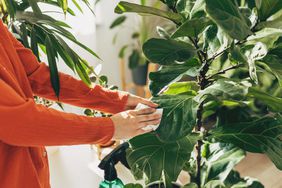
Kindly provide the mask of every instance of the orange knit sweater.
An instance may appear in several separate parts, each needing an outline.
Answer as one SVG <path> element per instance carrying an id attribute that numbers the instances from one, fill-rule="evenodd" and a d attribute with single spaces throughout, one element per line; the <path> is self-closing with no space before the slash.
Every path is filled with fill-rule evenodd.
<path id="1" fill-rule="evenodd" d="M 50 81 L 49 68 L 43 63 L 39 63 L 36 58 L 29 49 L 24 48 L 12 35 L 0 20 L 0 188 L 50 188 L 48 162 L 44 146 L 85 144 L 94 143 L 106 143 L 112 138 L 114 130 L 113 124 L 110 118 L 91 118 L 68 113 L 60 112 L 34 103 L 33 96 L 36 95 L 52 100 L 56 100 Z M 91 108 L 110 113 L 116 113 L 123 110 L 128 97 L 128 95 L 105 89 L 97 85 L 90 89 L 81 82 L 65 74 L 60 73 L 61 91 L 60 98 L 61 102 L 82 107 Z"/>

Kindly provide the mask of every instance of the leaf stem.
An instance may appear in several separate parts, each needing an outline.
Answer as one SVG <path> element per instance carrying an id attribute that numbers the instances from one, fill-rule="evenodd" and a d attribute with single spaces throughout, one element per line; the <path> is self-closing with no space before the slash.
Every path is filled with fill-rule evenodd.
<path id="1" fill-rule="evenodd" d="M 199 140 L 198 139 L 196 148 L 197 154 L 196 160 L 197 164 L 196 178 L 195 181 L 196 179 L 196 184 L 197 184 L 199 188 L 201 187 L 201 160 L 202 158 L 201 153 L 202 153 L 201 149 L 203 144 L 202 140 Z M 199 133 L 202 129 L 203 122 L 202 121 L 203 107 L 203 103 L 201 103 L 197 111 L 197 131 L 199 131 Z"/>
<path id="2" fill-rule="evenodd" d="M 244 65 L 242 64 L 236 64 L 238 65 L 234 65 L 227 68 L 212 75 L 207 78 L 209 80 L 214 77 L 221 74 L 224 74 L 229 71 L 240 67 Z"/>
<path id="3" fill-rule="evenodd" d="M 232 48 L 231 47 L 230 45 L 229 47 L 227 47 L 223 50 L 220 52 L 219 52 L 207 60 L 208 62 L 212 62 L 213 61 L 217 58 L 221 56 L 223 54 L 228 50 Z M 245 43 L 246 42 L 248 41 L 246 40 L 242 40 L 244 41 L 238 41 L 234 44 L 236 45 L 240 45 Z"/>

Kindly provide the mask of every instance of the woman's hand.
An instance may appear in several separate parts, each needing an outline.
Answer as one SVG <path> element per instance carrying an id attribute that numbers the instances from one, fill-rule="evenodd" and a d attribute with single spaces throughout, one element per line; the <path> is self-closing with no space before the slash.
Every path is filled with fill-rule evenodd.
<path id="1" fill-rule="evenodd" d="M 153 131 L 151 130 L 146 130 L 146 131 L 142 129 L 148 125 L 156 125 L 160 123 L 161 115 L 159 114 L 152 114 L 157 110 L 153 108 L 145 108 L 147 109 L 135 110 L 130 110 L 119 113 L 112 116 L 111 118 L 114 124 L 115 128 L 113 139 L 118 139 L 116 140 L 124 139 L 128 139 L 138 135 L 147 133 Z"/>
<path id="2" fill-rule="evenodd" d="M 134 109 L 138 104 L 139 103 L 146 105 L 152 108 L 154 108 L 158 107 L 158 104 L 155 103 L 147 99 L 140 97 L 130 94 L 129 95 L 126 105 L 126 108 L 127 110 L 132 109 Z"/>

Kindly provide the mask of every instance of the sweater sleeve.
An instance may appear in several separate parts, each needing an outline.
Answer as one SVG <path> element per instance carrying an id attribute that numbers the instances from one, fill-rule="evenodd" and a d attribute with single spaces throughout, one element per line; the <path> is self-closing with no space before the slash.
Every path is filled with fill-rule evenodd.
<path id="1" fill-rule="evenodd" d="M 123 92 L 119 91 L 112 91 L 102 87 L 98 85 L 94 85 L 91 89 L 82 82 L 68 75 L 63 73 L 59 73 L 60 83 L 60 102 L 69 104 L 85 108 L 90 108 L 109 113 L 117 113 L 123 111 L 128 98 L 128 93 Z M 58 100 L 53 90 L 50 80 L 50 72 L 49 68 L 46 64 L 38 62 L 36 57 L 31 50 L 26 48 L 18 41 L 8 32 L 10 37 L 13 42 L 15 48 L 28 76 L 33 91 L 35 95 L 55 101 Z"/>
<path id="2" fill-rule="evenodd" d="M 101 144 L 106 143 L 111 140 L 114 132 L 114 127 L 110 118 L 95 118 L 80 116 L 74 114 L 66 113 L 51 109 L 49 109 L 41 105 L 37 105 L 32 99 L 24 99 L 20 96 L 8 85 L 4 81 L 0 79 L 0 125 L 0 140 L 8 144 L 19 146 L 41 146 L 64 145 L 70 145 L 94 143 Z"/>

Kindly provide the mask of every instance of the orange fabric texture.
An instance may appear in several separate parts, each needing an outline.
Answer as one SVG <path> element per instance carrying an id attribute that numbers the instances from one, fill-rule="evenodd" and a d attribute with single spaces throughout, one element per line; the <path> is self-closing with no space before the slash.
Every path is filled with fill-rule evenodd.
<path id="1" fill-rule="evenodd" d="M 85 144 L 94 143 L 105 143 L 111 140 L 114 131 L 114 127 L 110 118 L 92 118 L 58 111 L 35 104 L 33 98 L 34 94 L 48 99 L 57 100 L 50 82 L 49 68 L 43 63 L 39 63 L 36 58 L 29 49 L 24 48 L 21 43 L 17 41 L 7 29 L 0 20 L 0 188 L 50 188 L 48 162 L 44 146 Z M 84 83 L 66 74 L 60 73 L 60 80 L 61 88 L 60 101 L 66 103 L 77 106 L 90 108 L 110 113 L 115 113 L 123 111 L 128 95 L 115 91 L 108 90 L 96 85 L 92 88 L 87 87 Z"/>

